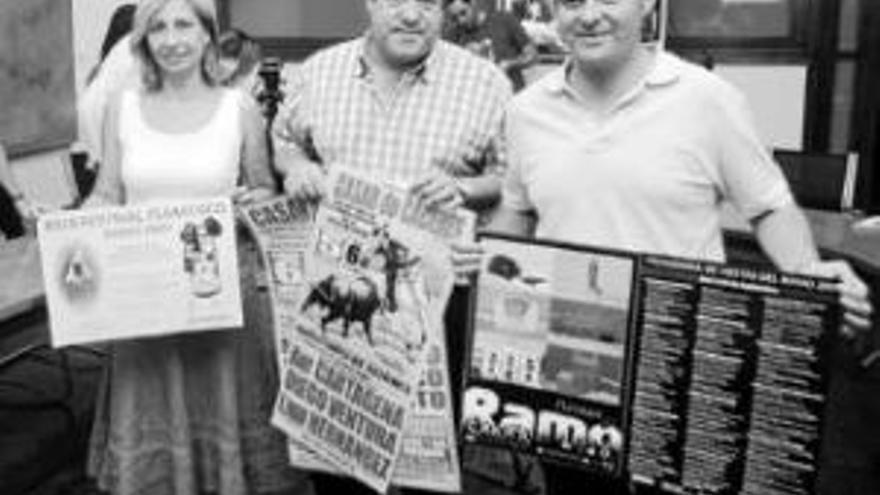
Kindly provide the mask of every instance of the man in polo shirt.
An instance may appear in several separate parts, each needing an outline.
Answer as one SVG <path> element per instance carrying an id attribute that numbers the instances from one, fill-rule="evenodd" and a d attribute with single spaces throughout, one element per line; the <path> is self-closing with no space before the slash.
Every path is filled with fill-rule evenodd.
<path id="1" fill-rule="evenodd" d="M 281 108 L 273 130 L 278 171 L 284 176 L 284 190 L 294 199 L 316 203 L 324 194 L 326 173 L 331 166 L 346 165 L 415 190 L 427 204 L 462 204 L 479 212 L 498 200 L 505 161 L 502 127 L 504 109 L 512 95 L 510 84 L 502 72 L 486 60 L 475 57 L 463 49 L 439 39 L 443 16 L 443 0 L 365 0 L 370 23 L 363 37 L 318 52 L 298 67 L 286 90 L 290 97 Z M 459 384 L 464 327 L 446 325 L 453 384 Z M 368 493 L 363 486 L 318 475 L 318 493 Z M 451 318 L 462 312 L 462 301 L 453 295 L 448 314 Z"/>
<path id="2" fill-rule="evenodd" d="M 784 270 L 839 277 L 847 327 L 868 327 L 871 310 L 867 288 L 844 261 L 820 262 L 806 218 L 794 202 L 784 177 L 757 136 L 743 95 L 715 75 L 641 41 L 642 20 L 654 10 L 656 0 L 554 0 L 557 29 L 570 50 L 570 59 L 561 67 L 515 96 L 507 119 L 508 168 L 499 209 L 493 220 L 494 229 L 504 232 L 623 249 L 718 261 L 724 260 L 720 219 L 722 201 L 729 201 L 751 220 L 759 243 L 773 262 Z M 593 487 L 589 493 L 615 493 L 624 489 L 551 469 L 545 474 L 550 494 L 584 492 L 585 483 Z M 462 270 L 475 266 L 479 256 L 469 257 L 463 249 L 456 260 Z"/>
<path id="3" fill-rule="evenodd" d="M 844 262 L 820 262 L 807 221 L 793 200 L 784 176 L 757 135 L 743 94 L 708 71 L 641 42 L 642 19 L 653 11 L 655 0 L 556 0 L 554 6 L 558 31 L 572 52 L 565 64 L 519 94 L 511 104 L 506 127 L 509 164 L 503 188 L 503 199 L 492 223 L 497 230 L 615 248 L 717 261 L 724 261 L 720 220 L 722 202 L 729 201 L 750 219 L 764 251 L 780 269 L 841 277 L 849 323 L 865 327 L 868 312 L 867 289 Z"/>

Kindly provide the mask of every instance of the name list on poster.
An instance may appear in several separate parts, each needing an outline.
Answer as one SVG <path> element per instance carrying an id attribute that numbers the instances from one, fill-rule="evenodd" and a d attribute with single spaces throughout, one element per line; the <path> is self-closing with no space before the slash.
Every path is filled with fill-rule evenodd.
<path id="1" fill-rule="evenodd" d="M 641 308 L 638 320 L 641 334 L 632 417 L 629 468 L 636 482 L 654 484 L 671 493 L 793 495 L 813 493 L 826 389 L 823 358 L 827 336 L 835 331 L 840 314 L 830 282 L 772 272 L 646 256 L 638 289 Z"/>

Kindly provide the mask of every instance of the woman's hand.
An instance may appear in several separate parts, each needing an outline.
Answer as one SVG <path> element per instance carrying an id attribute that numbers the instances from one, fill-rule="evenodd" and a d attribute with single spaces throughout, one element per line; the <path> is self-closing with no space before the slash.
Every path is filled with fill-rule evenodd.
<path id="1" fill-rule="evenodd" d="M 31 201 L 23 195 L 19 195 L 14 201 L 15 207 L 22 219 L 26 232 L 32 233 L 36 233 L 36 225 L 40 216 L 53 210 L 47 205 Z"/>

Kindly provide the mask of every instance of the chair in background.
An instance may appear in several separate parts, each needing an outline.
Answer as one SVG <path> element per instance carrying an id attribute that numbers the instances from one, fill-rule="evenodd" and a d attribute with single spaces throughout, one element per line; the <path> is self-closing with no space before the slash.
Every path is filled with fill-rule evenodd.
<path id="1" fill-rule="evenodd" d="M 805 208 L 834 211 L 849 211 L 853 209 L 858 162 L 857 153 L 841 154 L 774 149 L 773 155 L 789 182 L 793 194 L 799 205 Z"/>

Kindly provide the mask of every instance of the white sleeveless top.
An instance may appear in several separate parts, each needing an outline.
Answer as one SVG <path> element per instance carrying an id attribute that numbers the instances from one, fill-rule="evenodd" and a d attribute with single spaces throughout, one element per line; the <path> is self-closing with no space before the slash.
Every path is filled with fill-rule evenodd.
<path id="1" fill-rule="evenodd" d="M 167 133 L 154 129 L 147 124 L 141 111 L 140 93 L 133 89 L 122 93 L 119 120 L 119 135 L 121 146 L 121 178 L 125 189 L 126 203 L 133 204 L 160 200 L 187 199 L 220 196 L 232 196 L 239 176 L 242 137 L 240 122 L 240 92 L 223 88 L 224 93 L 210 120 L 197 131 L 178 133 Z"/>

